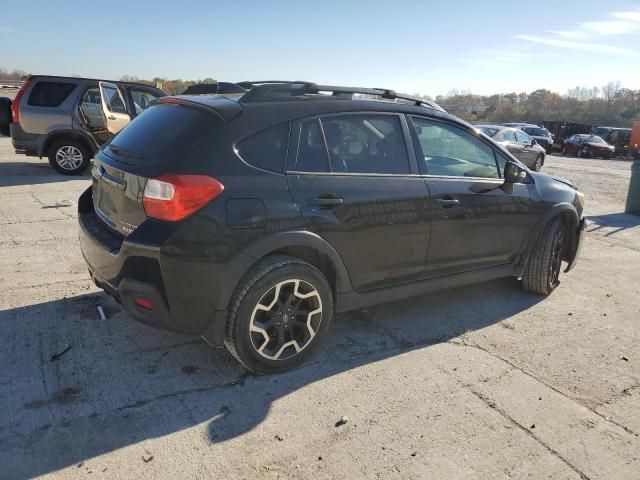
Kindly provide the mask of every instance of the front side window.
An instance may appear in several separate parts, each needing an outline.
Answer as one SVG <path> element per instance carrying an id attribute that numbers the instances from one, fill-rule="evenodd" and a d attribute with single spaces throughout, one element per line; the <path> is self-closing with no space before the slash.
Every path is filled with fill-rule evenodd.
<path id="1" fill-rule="evenodd" d="M 28 105 L 40 107 L 59 107 L 77 85 L 71 83 L 40 81 L 33 88 L 28 100 Z"/>
<path id="2" fill-rule="evenodd" d="M 423 153 L 423 162 L 419 162 L 423 171 L 430 175 L 464 177 L 498 178 L 499 176 L 493 149 L 469 133 L 456 127 L 443 123 L 436 122 L 418 117 L 412 117 L 413 123 Z"/>
<path id="3" fill-rule="evenodd" d="M 406 145 L 399 117 L 392 115 L 358 114 L 323 118 L 321 122 L 323 132 L 329 154 L 332 172 L 388 174 L 409 174 L 410 170 Z"/>
<path id="4" fill-rule="evenodd" d="M 102 91 L 104 95 L 104 99 L 108 109 L 112 112 L 117 113 L 126 113 L 126 108 L 119 92 L 117 89 L 106 85 L 102 85 Z"/>
<path id="5" fill-rule="evenodd" d="M 152 102 L 159 97 L 148 91 L 136 89 L 131 89 L 130 91 L 136 115 L 140 114 L 149 107 Z"/>
<path id="6" fill-rule="evenodd" d="M 262 169 L 278 173 L 283 173 L 289 138 L 289 123 L 285 123 L 267 129 L 252 135 L 240 141 L 237 145 L 238 153 L 245 162 Z"/>

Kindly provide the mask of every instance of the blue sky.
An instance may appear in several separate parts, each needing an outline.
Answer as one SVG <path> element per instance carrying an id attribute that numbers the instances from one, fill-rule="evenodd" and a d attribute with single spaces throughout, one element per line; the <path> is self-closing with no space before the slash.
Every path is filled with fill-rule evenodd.
<path id="1" fill-rule="evenodd" d="M 609 81 L 620 81 L 624 87 L 640 89 L 640 0 L 579 1 L 567 0 L 525 2 L 455 1 L 445 2 L 413 1 L 277 1 L 208 2 L 199 0 L 179 2 L 110 1 L 93 3 L 78 0 L 50 1 L 17 1 L 0 7 L 0 67 L 22 69 L 32 73 L 65 74 L 112 78 L 127 74 L 145 78 L 157 76 L 188 79 L 211 77 L 227 81 L 254 79 L 299 79 L 335 84 L 393 88 L 403 92 L 437 95 L 455 89 L 484 94 L 545 88 L 564 93 L 573 86 L 599 86 Z"/>

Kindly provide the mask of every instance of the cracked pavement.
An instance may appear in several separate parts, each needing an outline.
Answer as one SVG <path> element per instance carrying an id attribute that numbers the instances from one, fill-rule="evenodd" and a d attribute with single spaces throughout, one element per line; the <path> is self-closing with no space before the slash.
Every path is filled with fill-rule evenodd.
<path id="1" fill-rule="evenodd" d="M 223 351 L 212 350 L 200 339 L 152 329 L 131 321 L 115 302 L 92 286 L 78 248 L 75 207 L 55 207 L 57 200 L 76 200 L 90 179 L 58 176 L 44 160 L 14 155 L 8 138 L 0 138 L 0 373 L 0 478 L 58 477 L 257 478 L 640 478 L 640 218 L 622 214 L 630 172 L 628 162 L 549 157 L 543 170 L 575 180 L 586 195 L 589 233 L 578 264 L 548 299 L 524 293 L 515 279 L 504 279 L 340 315 L 320 351 L 301 369 L 271 377 L 250 377 Z M 100 320 L 96 306 L 103 306 L 108 320 Z M 335 426 L 343 415 L 349 419 L 345 425 Z"/>

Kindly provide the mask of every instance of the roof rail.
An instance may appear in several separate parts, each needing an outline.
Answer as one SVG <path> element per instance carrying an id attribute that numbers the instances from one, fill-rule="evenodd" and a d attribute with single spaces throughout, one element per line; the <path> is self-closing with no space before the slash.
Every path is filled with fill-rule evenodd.
<path id="1" fill-rule="evenodd" d="M 376 96 L 384 99 L 393 100 L 402 100 L 410 102 L 418 106 L 422 106 L 444 112 L 446 111 L 435 102 L 417 97 L 403 94 L 399 94 L 393 90 L 381 88 L 367 88 L 321 85 L 312 82 L 302 81 L 282 81 L 270 80 L 268 81 L 250 81 L 238 82 L 237 85 L 249 90 L 243 97 L 243 102 L 252 101 L 275 100 L 287 97 L 309 94 L 330 93 L 334 96 L 344 98 L 356 94 Z"/>

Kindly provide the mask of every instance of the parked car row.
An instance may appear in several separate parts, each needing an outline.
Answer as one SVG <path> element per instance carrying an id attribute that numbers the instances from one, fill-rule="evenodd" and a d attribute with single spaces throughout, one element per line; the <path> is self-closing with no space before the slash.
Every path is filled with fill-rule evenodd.
<path id="1" fill-rule="evenodd" d="M 584 197 L 570 181 L 534 172 L 488 136 L 448 113 L 432 102 L 379 89 L 357 89 L 297 82 L 242 83 L 245 93 L 234 96 L 208 95 L 164 97 L 135 119 L 96 154 L 91 183 L 78 202 L 81 249 L 95 283 L 117 299 L 132 318 L 152 326 L 202 336 L 212 345 L 223 346 L 250 371 L 262 374 L 288 370 L 308 358 L 326 334 L 335 313 L 502 276 L 520 277 L 525 289 L 545 296 L 557 288 L 563 261 L 568 271 L 575 263 L 584 229 Z M 514 134 L 514 142 L 537 158 L 545 152 L 520 130 L 500 127 Z"/>
<path id="2" fill-rule="evenodd" d="M 551 154 L 554 146 L 566 154 L 575 155 L 583 157 L 599 157 L 608 159 L 614 157 L 622 157 L 638 155 L 639 149 L 638 141 L 632 142 L 632 129 L 615 127 L 593 127 L 588 125 L 565 122 L 542 122 L 543 126 L 525 123 L 514 122 L 501 124 L 505 126 L 520 129 L 526 133 L 545 149 L 546 154 Z"/>

